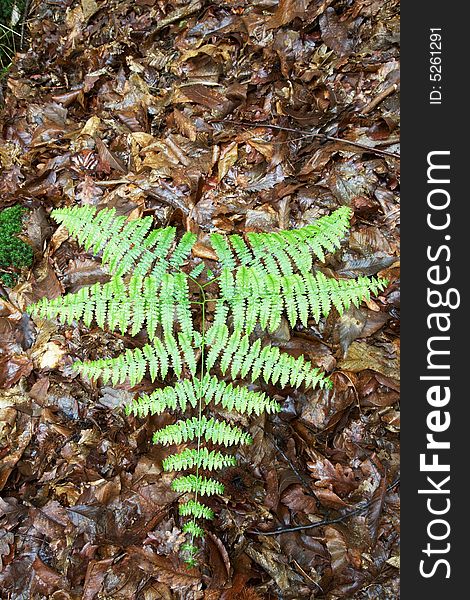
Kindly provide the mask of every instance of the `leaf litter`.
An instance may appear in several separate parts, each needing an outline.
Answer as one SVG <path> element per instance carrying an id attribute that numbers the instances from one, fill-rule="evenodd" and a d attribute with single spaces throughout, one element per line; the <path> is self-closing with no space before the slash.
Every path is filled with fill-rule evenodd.
<path id="1" fill-rule="evenodd" d="M 32 269 L 22 273 L 16 287 L 0 289 L 0 586 L 8 598 L 218 600 L 398 597 L 399 365 L 399 3 L 370 0 L 258 0 L 254 2 L 61 0 L 29 3 L 27 47 L 17 54 L 4 85 L 0 138 L 0 209 L 19 203 L 29 210 L 23 235 L 36 255 Z M 186 570 L 177 558 L 182 539 L 175 494 L 161 468 L 162 452 L 148 443 L 150 433 L 165 417 L 144 421 L 125 418 L 119 406 L 136 391 L 125 385 L 114 388 L 83 382 L 70 368 L 75 358 L 111 356 L 135 341 L 90 328 L 32 321 L 24 312 L 26 305 L 43 296 L 51 298 L 107 278 L 96 258 L 85 253 L 48 216 L 52 208 L 75 203 L 114 208 L 131 218 L 152 215 L 157 226 L 172 225 L 199 235 L 190 266 L 215 259 L 206 239 L 209 232 L 241 233 L 300 227 L 346 203 L 355 211 L 350 235 L 340 250 L 319 267 L 343 277 L 380 273 L 391 285 L 375 301 L 291 331 L 284 326 L 272 335 L 275 343 L 296 356 L 303 353 L 334 373 L 335 390 L 302 392 L 268 388 L 284 404 L 280 415 L 250 421 L 254 445 L 240 453 L 241 466 L 225 473 L 226 490 L 198 569 Z"/>

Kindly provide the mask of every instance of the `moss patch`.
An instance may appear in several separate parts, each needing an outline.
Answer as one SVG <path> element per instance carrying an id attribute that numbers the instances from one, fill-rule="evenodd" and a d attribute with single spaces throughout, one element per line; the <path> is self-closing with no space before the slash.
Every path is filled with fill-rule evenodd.
<path id="1" fill-rule="evenodd" d="M 33 259 L 33 250 L 29 245 L 16 236 L 21 233 L 23 226 L 22 218 L 25 210 L 22 206 L 14 206 L 0 211 L 0 279 L 3 284 L 9 287 L 13 286 L 16 282 L 18 278 L 17 272 L 22 268 L 31 266 Z"/>

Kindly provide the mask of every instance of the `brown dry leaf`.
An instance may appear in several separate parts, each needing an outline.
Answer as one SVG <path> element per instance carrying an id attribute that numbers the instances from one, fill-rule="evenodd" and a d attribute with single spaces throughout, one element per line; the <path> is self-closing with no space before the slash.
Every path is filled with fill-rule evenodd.
<path id="1" fill-rule="evenodd" d="M 317 503 L 314 497 L 306 494 L 299 484 L 289 487 L 282 495 L 281 499 L 282 503 L 295 512 L 304 512 L 307 514 L 317 514 Z"/>
<path id="2" fill-rule="evenodd" d="M 370 505 L 367 510 L 367 525 L 372 543 L 375 544 L 378 535 L 380 518 L 382 514 L 386 493 L 386 480 L 384 476 L 381 480 L 379 485 L 373 494 Z"/>
<path id="3" fill-rule="evenodd" d="M 84 205 L 97 205 L 100 201 L 103 195 L 103 190 L 95 184 L 94 180 L 89 175 L 85 175 L 83 180 L 77 185 L 77 193 L 76 197 L 79 202 Z"/>
<path id="4" fill-rule="evenodd" d="M 385 347 L 379 347 L 373 346 L 364 342 L 353 342 L 350 346 L 347 355 L 338 364 L 339 368 L 354 372 L 359 372 L 366 369 L 370 369 L 399 381 L 400 375 L 399 346 L 389 344 Z"/>
<path id="5" fill-rule="evenodd" d="M 104 579 L 108 570 L 113 563 L 112 557 L 104 560 L 98 561 L 92 560 L 88 562 L 83 591 L 81 600 L 95 600 L 102 587 Z"/>
<path id="6" fill-rule="evenodd" d="M 323 40 L 328 47 L 335 51 L 335 53 L 342 57 L 351 54 L 353 50 L 353 43 L 349 36 L 349 29 L 347 23 L 341 21 L 336 14 L 334 8 L 328 7 L 319 19 L 320 28 Z"/>
<path id="7" fill-rule="evenodd" d="M 351 249 L 365 255 L 380 251 L 389 254 L 393 254 L 393 248 L 384 235 L 378 227 L 365 227 L 351 233 L 349 241 L 349 245 Z"/>
<path id="8" fill-rule="evenodd" d="M 30 357 L 23 351 L 30 346 L 29 340 L 30 336 L 28 330 L 29 318 L 21 313 L 14 305 L 0 298 L 0 388 L 8 388 L 14 385 L 23 377 L 29 375 L 32 369 L 32 363 Z"/>
<path id="9" fill-rule="evenodd" d="M 14 542 L 14 536 L 12 532 L 10 532 L 3 528 L 0 528 L 0 573 L 3 569 L 3 557 L 10 555 L 10 547 Z"/>
<path id="10" fill-rule="evenodd" d="M 28 396 L 17 386 L 14 388 L 1 390 L 0 399 L 0 450 L 3 457 L 0 466 L 0 490 L 3 489 L 12 471 L 22 456 L 26 448 L 30 442 L 33 434 L 33 424 L 32 417 L 25 412 L 17 410 L 17 406 L 23 405 L 27 406 L 29 402 Z"/>
<path id="11" fill-rule="evenodd" d="M 301 18 L 305 16 L 309 4 L 309 0 L 280 0 L 277 8 L 274 14 L 268 21 L 266 25 L 268 28 L 273 29 L 286 25 L 299 16 Z"/>
<path id="12" fill-rule="evenodd" d="M 189 102 L 196 103 L 211 109 L 221 108 L 226 100 L 222 94 L 213 89 L 212 89 L 205 85 L 199 84 L 195 84 L 182 87 L 178 90 L 178 96 L 175 102 Z"/>
<path id="13" fill-rule="evenodd" d="M 101 120 L 97 115 L 92 115 L 86 122 L 82 128 L 79 134 L 81 136 L 86 136 L 95 137 L 99 130 L 101 124 Z"/>
<path id="14" fill-rule="evenodd" d="M 350 562 L 348 557 L 346 541 L 342 533 L 341 533 L 335 528 L 329 526 L 325 528 L 325 535 L 326 545 L 331 557 L 331 567 L 334 573 L 338 573 L 344 570 Z"/>
<path id="15" fill-rule="evenodd" d="M 81 4 L 83 13 L 83 16 L 86 23 L 90 18 L 92 16 L 99 10 L 99 6 L 95 0 L 81 0 Z"/>
<path id="16" fill-rule="evenodd" d="M 36 556 L 32 564 L 33 569 L 36 577 L 40 579 L 42 585 L 41 587 L 45 590 L 48 595 L 57 590 L 58 589 L 64 589 L 64 580 L 55 570 L 48 566 L 37 556 Z"/>
<path id="17" fill-rule="evenodd" d="M 358 487 L 359 483 L 356 479 L 355 475 L 350 467 L 344 467 L 340 464 L 333 465 L 328 459 L 318 456 L 317 460 L 306 463 L 311 473 L 312 477 L 316 479 L 315 486 L 321 488 L 325 488 L 333 490 L 340 495 L 346 495 L 353 491 Z"/>
<path id="18" fill-rule="evenodd" d="M 138 568 L 156 578 L 160 583 L 164 583 L 168 585 L 173 589 L 183 586 L 184 587 L 198 585 L 199 578 L 195 570 L 177 566 L 170 559 L 160 556 L 149 549 L 145 550 L 136 546 L 132 546 L 128 548 L 129 557 L 133 559 L 137 564 Z"/>
<path id="19" fill-rule="evenodd" d="M 218 164 L 218 181 L 220 182 L 238 160 L 238 145 L 235 141 L 226 146 L 221 150 L 219 159 Z"/>
<path id="20" fill-rule="evenodd" d="M 196 140 L 197 132 L 196 128 L 194 124 L 190 118 L 183 112 L 175 108 L 173 113 L 175 122 L 181 134 L 187 137 L 189 140 L 194 141 Z"/>
<path id="21" fill-rule="evenodd" d="M 297 577 L 294 571 L 286 564 L 287 562 L 280 553 L 278 548 L 272 546 L 271 539 L 262 545 L 249 545 L 245 551 L 248 556 L 273 578 L 281 592 L 287 593 L 292 583 L 296 581 Z"/>
<path id="22" fill-rule="evenodd" d="M 95 134 L 94 138 L 100 159 L 101 164 L 101 168 L 108 174 L 111 170 L 115 170 L 121 173 L 126 174 L 127 170 L 122 162 L 114 153 L 109 150 L 104 142 Z"/>
<path id="23" fill-rule="evenodd" d="M 208 245 L 201 241 L 197 241 L 192 248 L 192 254 L 196 257 L 216 261 L 217 259 L 217 255 L 213 249 Z"/>
<path id="24" fill-rule="evenodd" d="M 35 345 L 32 350 L 33 363 L 34 367 L 43 370 L 50 370 L 57 369 L 62 364 L 64 356 L 66 355 L 66 348 L 58 342 L 49 341 L 45 345 L 38 347 Z"/>
<path id="25" fill-rule="evenodd" d="M 209 586 L 209 588 L 219 589 L 225 587 L 230 580 L 232 568 L 231 569 L 230 559 L 226 549 L 219 538 L 210 532 L 208 534 L 210 542 L 209 543 L 209 557 L 212 570 L 212 577 Z"/>
<path id="26" fill-rule="evenodd" d="M 331 490 L 327 488 L 319 488 L 315 490 L 315 495 L 318 499 L 322 505 L 337 510 L 344 508 L 349 505 L 341 499 L 338 495 Z"/>

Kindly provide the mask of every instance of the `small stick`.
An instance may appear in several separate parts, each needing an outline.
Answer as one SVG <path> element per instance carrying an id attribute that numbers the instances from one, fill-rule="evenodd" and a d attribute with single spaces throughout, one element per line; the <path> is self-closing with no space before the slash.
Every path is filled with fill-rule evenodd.
<path id="1" fill-rule="evenodd" d="M 316 528 L 327 525 L 339 523 L 351 517 L 362 513 L 373 504 L 374 500 L 371 500 L 361 506 L 339 517 L 332 519 L 327 519 L 307 525 L 303 525 L 292 527 L 281 528 L 271 531 L 251 530 L 247 530 L 246 533 L 266 536 L 270 536 Z M 400 480 L 398 479 L 387 487 L 387 492 L 391 490 L 398 485 Z"/>
<path id="2" fill-rule="evenodd" d="M 31 0 L 27 0 L 23 11 L 23 14 L 21 22 L 21 29 L 20 46 L 20 50 L 24 49 L 23 48 L 25 35 L 25 27 L 30 8 Z"/>
<path id="3" fill-rule="evenodd" d="M 366 106 L 361 112 L 362 115 L 366 115 L 373 111 L 383 100 L 393 93 L 398 90 L 399 86 L 396 84 L 392 84 L 379 94 L 370 102 Z"/>
<path id="4" fill-rule="evenodd" d="M 245 121 L 240 121 L 220 119 L 214 119 L 209 122 L 219 122 L 241 126 L 252 127 L 261 127 L 301 134 L 306 137 L 311 137 L 320 138 L 324 140 L 343 143 L 349 145 L 365 150 L 369 152 L 392 157 L 400 160 L 400 155 L 392 152 L 372 147 L 367 145 L 352 141 L 343 138 L 339 138 L 320 133 L 308 132 L 299 129 L 275 125 L 273 124 L 258 123 Z"/>

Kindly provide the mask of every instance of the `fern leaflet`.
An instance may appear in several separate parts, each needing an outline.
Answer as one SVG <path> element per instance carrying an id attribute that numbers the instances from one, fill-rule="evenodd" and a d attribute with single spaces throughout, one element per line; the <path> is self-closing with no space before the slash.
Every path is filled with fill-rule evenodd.
<path id="1" fill-rule="evenodd" d="M 364 299 L 369 300 L 372 293 L 376 294 L 387 286 L 387 281 L 383 279 L 362 277 L 355 279 L 341 279 L 327 278 L 320 272 L 275 277 L 270 274 L 259 273 L 256 269 L 242 266 L 237 270 L 235 275 L 227 269 L 223 270 L 220 277 L 221 302 L 225 302 L 233 317 L 234 330 L 244 329 L 247 334 L 252 333 L 258 323 L 265 329 L 273 331 L 280 325 L 282 313 L 286 312 L 289 322 L 292 327 L 299 321 L 306 328 L 309 317 L 317 321 L 323 316 L 327 317 L 333 305 L 340 315 L 352 305 L 357 307 Z"/>
<path id="2" fill-rule="evenodd" d="M 236 444 L 252 444 L 252 437 L 237 427 L 229 425 L 226 421 L 220 421 L 216 419 L 202 416 L 199 420 L 196 416 L 191 419 L 177 421 L 175 424 L 167 426 L 156 431 L 153 436 L 154 443 L 160 443 L 164 445 L 180 444 L 180 443 L 197 439 L 203 439 L 208 442 L 212 442 L 226 446 L 230 446 Z"/>
<path id="3" fill-rule="evenodd" d="M 326 260 L 324 250 L 333 252 L 339 248 L 341 241 L 348 229 L 351 211 L 348 207 L 343 206 L 331 214 L 320 218 L 315 223 L 299 229 L 269 233 L 250 233 L 246 235 L 249 245 L 238 235 L 226 236 L 215 234 L 211 234 L 211 242 L 221 264 L 226 269 L 233 271 L 238 264 L 247 267 L 251 267 L 260 273 L 287 276 L 292 274 L 295 269 L 305 274 L 311 271 L 313 264 L 312 254 L 322 261 Z"/>
<path id="4" fill-rule="evenodd" d="M 172 485 L 173 490 L 177 492 L 196 492 L 200 495 L 207 495 L 224 494 L 224 485 L 214 479 L 198 476 L 191 474 L 192 475 L 183 476 L 173 480 Z"/>
<path id="5" fill-rule="evenodd" d="M 67 229 L 86 249 L 96 255 L 102 253 L 102 262 L 109 267 L 110 272 L 116 275 L 123 275 L 132 271 L 134 275 L 142 277 L 149 273 L 159 281 L 165 272 L 179 269 L 187 257 L 196 239 L 194 234 L 186 233 L 178 243 L 174 244 L 176 229 L 171 227 L 155 230 L 148 234 L 152 224 L 151 216 L 128 222 L 125 216 L 116 216 L 115 209 L 104 209 L 98 212 L 91 206 L 74 206 L 76 207 L 55 210 L 52 214 L 53 218 Z"/>

